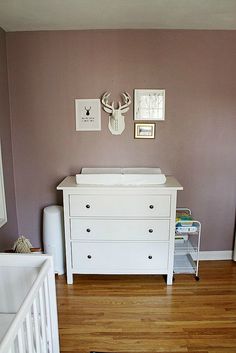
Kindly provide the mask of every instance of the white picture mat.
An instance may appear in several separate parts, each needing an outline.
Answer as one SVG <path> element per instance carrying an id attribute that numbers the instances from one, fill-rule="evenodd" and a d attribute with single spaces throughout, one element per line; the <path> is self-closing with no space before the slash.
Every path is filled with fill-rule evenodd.
<path id="1" fill-rule="evenodd" d="M 156 127 L 155 123 L 135 123 L 135 138 L 148 139 L 154 139 L 155 137 L 155 133 Z"/>
<path id="2" fill-rule="evenodd" d="M 141 120 L 145 121 L 156 120 L 165 120 L 165 89 L 135 89 L 134 102 L 134 120 Z"/>
<path id="3" fill-rule="evenodd" d="M 100 131 L 101 129 L 101 106 L 100 99 L 75 99 L 76 124 L 76 131 Z"/>

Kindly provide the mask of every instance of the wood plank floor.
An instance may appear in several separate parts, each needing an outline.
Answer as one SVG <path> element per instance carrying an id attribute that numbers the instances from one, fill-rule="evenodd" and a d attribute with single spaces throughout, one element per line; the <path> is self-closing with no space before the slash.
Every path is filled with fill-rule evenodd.
<path id="1" fill-rule="evenodd" d="M 64 275 L 56 279 L 58 302 L 61 353 L 87 353 L 91 351 L 142 353 L 146 352 L 185 353 L 236 353 L 236 263 L 229 261 L 201 261 L 200 266 L 200 282 L 195 281 L 192 275 L 176 275 L 173 286 L 166 286 L 162 276 L 98 276 L 88 275 L 75 276 L 74 285 L 67 286 Z"/>

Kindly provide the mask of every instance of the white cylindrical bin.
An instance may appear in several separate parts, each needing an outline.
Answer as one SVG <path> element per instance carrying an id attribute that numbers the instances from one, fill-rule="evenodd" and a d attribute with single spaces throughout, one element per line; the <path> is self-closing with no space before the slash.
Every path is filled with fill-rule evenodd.
<path id="1" fill-rule="evenodd" d="M 44 251 L 45 253 L 53 256 L 54 268 L 56 274 L 57 272 L 59 276 L 65 273 L 65 261 L 64 242 L 64 238 L 63 215 L 63 207 L 54 205 L 50 206 L 44 208 L 43 213 L 43 237 Z"/>

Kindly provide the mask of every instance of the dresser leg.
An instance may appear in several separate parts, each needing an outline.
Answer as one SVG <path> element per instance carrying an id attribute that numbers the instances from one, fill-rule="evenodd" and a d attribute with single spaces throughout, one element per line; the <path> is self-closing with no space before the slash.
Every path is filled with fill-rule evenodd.
<path id="1" fill-rule="evenodd" d="M 173 281 L 173 274 L 168 274 L 167 276 L 167 280 L 166 281 L 167 285 L 172 285 Z"/>
<path id="2" fill-rule="evenodd" d="M 73 274 L 72 273 L 67 271 L 67 284 L 73 284 Z"/>

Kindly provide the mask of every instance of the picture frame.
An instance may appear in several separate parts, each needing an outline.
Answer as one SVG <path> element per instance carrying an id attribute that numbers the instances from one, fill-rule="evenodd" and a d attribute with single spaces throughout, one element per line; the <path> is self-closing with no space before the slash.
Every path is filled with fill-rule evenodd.
<path id="1" fill-rule="evenodd" d="M 135 139 L 154 139 L 155 137 L 156 124 L 154 123 L 135 123 L 135 128 L 134 135 Z"/>
<path id="2" fill-rule="evenodd" d="M 101 104 L 100 99 L 75 99 L 75 104 L 76 126 L 76 131 L 100 131 L 101 129 Z"/>
<path id="3" fill-rule="evenodd" d="M 165 120 L 165 89 L 134 89 L 134 120 L 153 121 L 151 120 L 161 121 Z"/>

